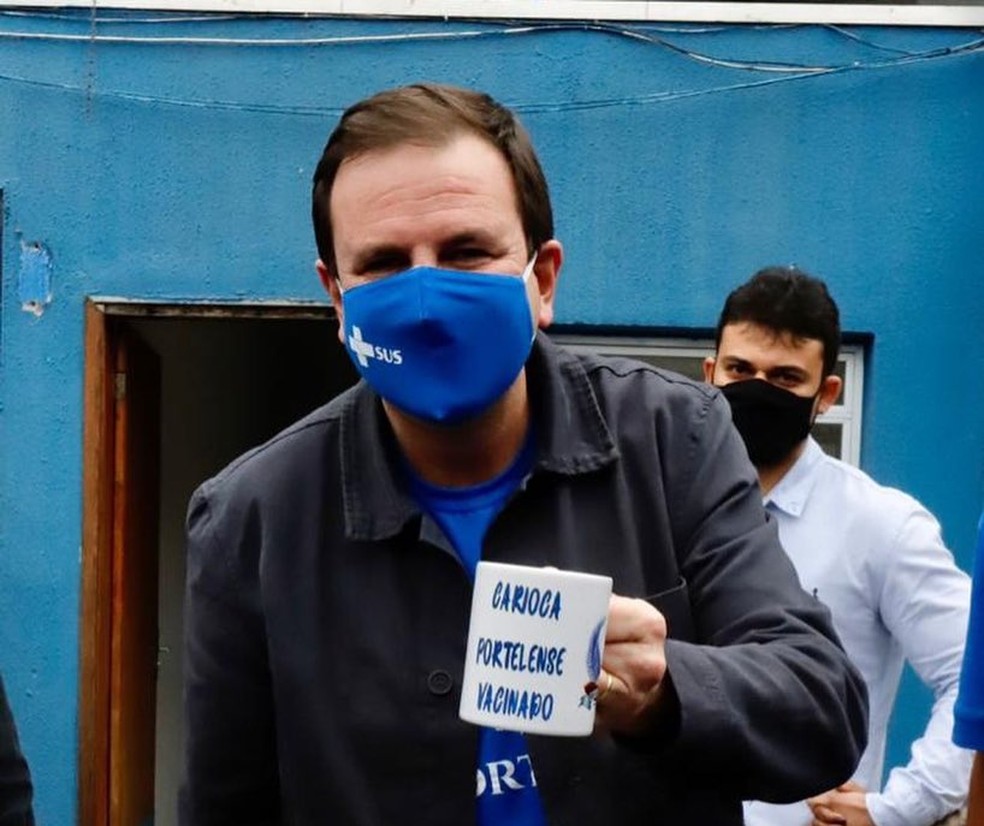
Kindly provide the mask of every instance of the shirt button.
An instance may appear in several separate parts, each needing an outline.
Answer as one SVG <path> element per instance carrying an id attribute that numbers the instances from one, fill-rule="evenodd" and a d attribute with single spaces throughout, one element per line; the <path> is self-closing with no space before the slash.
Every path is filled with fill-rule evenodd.
<path id="1" fill-rule="evenodd" d="M 451 690 L 453 686 L 453 680 L 450 674 L 446 670 L 438 669 L 431 672 L 427 678 L 427 685 L 430 692 L 437 696 L 442 696 L 448 694 Z"/>

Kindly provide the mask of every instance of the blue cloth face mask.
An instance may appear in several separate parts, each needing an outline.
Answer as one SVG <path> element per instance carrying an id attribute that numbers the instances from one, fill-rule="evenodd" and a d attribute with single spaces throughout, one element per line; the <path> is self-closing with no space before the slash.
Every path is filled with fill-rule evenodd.
<path id="1" fill-rule="evenodd" d="M 536 256 L 532 257 L 521 276 L 482 272 L 469 272 L 427 267 L 416 267 L 342 291 L 346 346 L 356 369 L 383 399 L 416 418 L 440 424 L 456 424 L 479 415 L 499 399 L 517 378 L 529 354 L 537 327 L 527 289 Z"/>

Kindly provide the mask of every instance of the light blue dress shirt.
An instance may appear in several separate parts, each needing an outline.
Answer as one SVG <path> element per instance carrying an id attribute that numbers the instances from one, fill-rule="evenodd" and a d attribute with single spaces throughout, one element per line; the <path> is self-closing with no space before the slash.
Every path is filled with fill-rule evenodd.
<path id="1" fill-rule="evenodd" d="M 969 607 L 970 579 L 957 566 L 942 540 L 939 525 L 932 515 L 909 495 L 880 485 L 856 468 L 826 455 L 810 437 L 800 458 L 763 500 L 777 521 L 781 542 L 795 565 L 803 587 L 827 605 L 846 651 L 863 676 L 870 696 L 869 743 L 853 779 L 869 790 L 867 805 L 876 826 L 928 826 L 963 805 L 968 788 L 971 754 L 953 745 L 951 735 Z M 893 768 L 882 790 L 887 728 L 905 660 L 909 662 L 936 699 L 924 735 L 914 742 L 909 764 Z M 783 806 L 755 802 L 746 804 L 746 826 L 809 826 L 812 817 L 805 803 Z"/>

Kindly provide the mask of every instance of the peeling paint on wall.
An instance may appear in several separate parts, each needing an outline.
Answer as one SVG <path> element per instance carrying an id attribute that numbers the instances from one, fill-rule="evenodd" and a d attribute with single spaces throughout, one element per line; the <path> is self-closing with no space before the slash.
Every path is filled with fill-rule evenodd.
<path id="1" fill-rule="evenodd" d="M 50 253 L 40 242 L 25 242 L 21 241 L 21 250 L 20 269 L 18 275 L 18 292 L 23 310 L 40 317 L 51 300 L 51 277 L 52 265 Z"/>

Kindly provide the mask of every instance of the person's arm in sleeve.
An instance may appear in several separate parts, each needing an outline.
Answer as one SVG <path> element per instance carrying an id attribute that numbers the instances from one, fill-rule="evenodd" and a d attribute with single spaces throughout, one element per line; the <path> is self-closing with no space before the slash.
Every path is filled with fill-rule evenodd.
<path id="1" fill-rule="evenodd" d="M 179 826 L 262 826 L 279 823 L 279 791 L 273 703 L 258 582 L 258 541 L 254 521 L 227 498 L 212 502 L 207 483 L 190 500 L 187 529 L 187 574 L 185 608 L 184 697 L 186 735 L 185 770 L 179 798 Z"/>
<path id="2" fill-rule="evenodd" d="M 2 677 L 0 677 L 0 826 L 33 826 L 34 822 L 32 803 L 32 786 L 27 763 L 21 751 L 13 716 L 7 700 Z"/>
<path id="3" fill-rule="evenodd" d="M 974 574 L 969 622 L 961 674 L 961 684 L 955 708 L 955 719 L 953 733 L 953 741 L 975 752 L 969 792 L 967 826 L 984 826 L 984 513 L 978 527 L 977 549 L 973 568 Z"/>
<path id="4" fill-rule="evenodd" d="M 984 752 L 977 751 L 974 756 L 973 767 L 971 777 L 969 794 L 966 826 L 984 826 Z"/>
<path id="5" fill-rule="evenodd" d="M 825 606 L 802 590 L 793 566 L 781 547 L 774 522 L 765 515 L 757 479 L 723 397 L 714 392 L 688 438 L 674 440 L 670 467 L 684 469 L 669 505 L 676 517 L 675 539 L 681 572 L 686 581 L 698 644 L 668 638 L 666 642 L 667 671 L 673 690 L 670 696 L 679 706 L 679 731 L 671 746 L 678 763 L 727 785 L 740 798 L 790 803 L 835 786 L 850 777 L 867 743 L 867 697 L 864 682 L 840 646 Z"/>
<path id="6" fill-rule="evenodd" d="M 909 764 L 893 769 L 882 792 L 867 794 L 868 811 L 875 826 L 909 826 L 913 824 L 931 824 L 961 807 L 965 799 L 973 753 L 952 744 L 953 710 L 958 691 L 970 601 L 970 578 L 956 566 L 952 556 L 943 543 L 937 521 L 922 508 L 915 508 L 905 521 L 886 557 L 886 567 L 879 604 L 883 622 L 903 649 L 904 656 L 935 696 L 931 716 L 923 735 L 913 743 Z"/>

